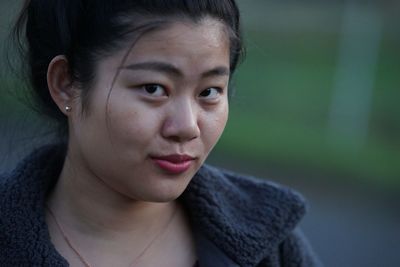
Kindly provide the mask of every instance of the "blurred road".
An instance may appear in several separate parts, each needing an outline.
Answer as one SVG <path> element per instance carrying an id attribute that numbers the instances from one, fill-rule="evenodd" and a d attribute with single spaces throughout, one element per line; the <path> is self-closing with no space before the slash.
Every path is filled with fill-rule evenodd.
<path id="1" fill-rule="evenodd" d="M 384 200 L 367 195 L 361 195 L 357 196 L 345 195 L 338 191 L 330 193 L 337 196 L 326 197 L 317 193 L 307 192 L 307 196 L 310 202 L 310 212 L 305 218 L 303 224 L 303 228 L 308 235 L 315 249 L 318 253 L 326 266 L 335 267 L 394 267 L 399 266 L 400 260 L 400 232 L 399 228 L 400 224 L 400 218 L 399 209 L 394 207 L 396 203 L 388 203 L 388 200 Z"/>

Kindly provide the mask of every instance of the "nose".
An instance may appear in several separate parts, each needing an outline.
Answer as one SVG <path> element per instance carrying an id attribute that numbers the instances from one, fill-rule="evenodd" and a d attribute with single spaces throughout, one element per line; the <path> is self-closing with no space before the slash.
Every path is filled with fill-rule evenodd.
<path id="1" fill-rule="evenodd" d="M 178 101 L 173 105 L 171 105 L 167 114 L 166 115 L 164 123 L 162 127 L 162 133 L 163 137 L 171 140 L 175 142 L 186 142 L 197 138 L 200 134 L 198 112 L 194 104 L 189 101 Z"/>

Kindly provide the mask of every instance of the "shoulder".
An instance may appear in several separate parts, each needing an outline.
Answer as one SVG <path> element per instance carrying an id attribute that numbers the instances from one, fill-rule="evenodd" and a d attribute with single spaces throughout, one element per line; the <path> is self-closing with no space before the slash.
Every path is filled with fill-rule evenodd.
<path id="1" fill-rule="evenodd" d="M 305 237 L 300 228 L 296 228 L 276 247 L 276 251 L 266 256 L 256 267 L 322 267 L 323 265 L 316 254 L 314 252 L 306 237 Z"/>
<path id="2" fill-rule="evenodd" d="M 11 172 L 7 174 L 2 174 L 0 180 L 0 266 L 66 266 L 65 262 L 61 259 L 55 250 L 50 241 L 45 220 L 43 204 L 44 203 L 48 187 L 58 175 L 62 165 L 63 159 L 63 153 L 54 147 L 47 146 L 33 152 L 18 164 L 16 168 Z"/>
<path id="3" fill-rule="evenodd" d="M 220 248 L 241 266 L 255 266 L 265 258 L 275 255 L 279 252 L 279 248 L 286 240 L 290 240 L 294 230 L 305 213 L 306 205 L 304 198 L 297 192 L 284 186 L 266 180 L 244 175 L 210 166 L 204 165 L 195 176 L 183 196 L 185 204 L 188 208 L 195 226 L 202 231 L 204 235 Z"/>
<path id="4" fill-rule="evenodd" d="M 285 266 L 291 266 L 295 267 L 299 266 L 316 267 L 321 267 L 322 265 L 312 248 L 307 239 L 303 233 L 300 228 L 296 228 L 286 239 L 281 245 L 281 258 L 283 262 L 282 265 Z"/>
<path id="5" fill-rule="evenodd" d="M 254 212 L 259 209 L 262 211 L 266 209 L 269 216 L 274 215 L 282 218 L 291 219 L 297 222 L 306 213 L 306 202 L 304 198 L 301 194 L 290 188 L 265 179 L 241 174 L 227 170 L 207 165 L 204 165 L 195 176 L 191 185 L 200 191 L 207 190 L 207 193 L 217 199 L 231 200 L 235 201 L 226 206 L 233 206 L 237 209 L 241 210 L 243 206 L 237 206 L 236 203 L 239 202 L 247 208 Z"/>
<path id="6" fill-rule="evenodd" d="M 19 163 L 14 170 L 8 173 L 0 174 L 0 198 L 2 202 L 1 208 L 5 206 L 5 204 L 14 205 L 26 203 L 30 203 L 45 194 L 46 188 L 53 182 L 53 178 L 58 176 L 62 166 L 64 158 L 64 150 L 59 148 L 62 146 L 47 145 L 33 151 L 21 161 Z"/>

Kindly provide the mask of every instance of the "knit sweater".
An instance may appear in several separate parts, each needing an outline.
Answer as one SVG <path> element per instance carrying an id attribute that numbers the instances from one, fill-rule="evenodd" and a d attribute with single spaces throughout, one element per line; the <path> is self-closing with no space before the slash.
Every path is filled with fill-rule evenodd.
<path id="1" fill-rule="evenodd" d="M 210 166 L 204 165 L 197 173 L 179 199 L 187 212 L 194 233 L 200 267 L 225 267 L 236 266 L 251 267 L 255 266 L 262 267 L 305 267 L 320 266 L 304 238 L 296 227 L 305 212 L 305 205 L 302 197 L 291 190 L 270 182 L 221 170 Z M 34 152 L 19 164 L 11 174 L 3 175 L 0 181 L 0 266 L 53 266 L 68 266 L 68 262 L 58 253 L 51 241 L 45 218 L 44 204 L 46 197 L 57 181 L 65 158 L 65 150 L 58 146 L 46 146 Z"/>

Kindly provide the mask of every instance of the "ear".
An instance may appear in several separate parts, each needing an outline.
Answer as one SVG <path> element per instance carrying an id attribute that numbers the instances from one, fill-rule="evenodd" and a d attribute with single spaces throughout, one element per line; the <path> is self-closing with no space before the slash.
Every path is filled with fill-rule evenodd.
<path id="1" fill-rule="evenodd" d="M 72 108 L 73 100 L 76 93 L 72 84 L 72 80 L 69 69 L 69 64 L 67 58 L 63 55 L 58 55 L 52 59 L 48 67 L 47 74 L 47 82 L 49 91 L 52 98 L 59 108 L 64 114 L 68 116 L 69 112 L 68 108 Z"/>

